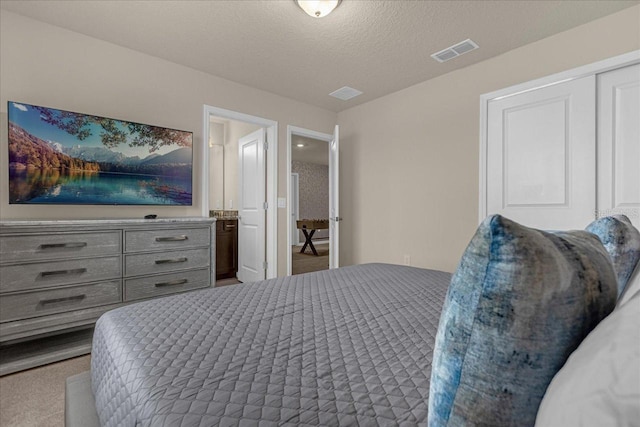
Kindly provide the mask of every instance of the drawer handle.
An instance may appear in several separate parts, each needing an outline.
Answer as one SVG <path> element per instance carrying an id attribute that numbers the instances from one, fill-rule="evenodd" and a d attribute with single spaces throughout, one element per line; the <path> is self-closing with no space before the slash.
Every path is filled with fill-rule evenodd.
<path id="1" fill-rule="evenodd" d="M 155 263 L 156 264 L 167 264 L 178 263 L 187 262 L 188 260 L 188 258 L 184 257 L 183 258 L 171 259 L 156 260 Z"/>
<path id="2" fill-rule="evenodd" d="M 43 305 L 60 303 L 71 302 L 78 302 L 84 300 L 86 297 L 85 293 L 80 295 L 77 295 L 73 296 L 60 298 L 50 299 L 40 301 L 40 304 Z"/>
<path id="3" fill-rule="evenodd" d="M 182 236 L 161 237 L 156 237 L 156 242 L 166 242 L 183 241 L 188 240 L 188 236 L 184 235 L 180 235 Z"/>
<path id="4" fill-rule="evenodd" d="M 71 243 L 65 243 L 45 244 L 41 244 L 40 247 L 43 250 L 53 249 L 66 248 L 79 248 L 86 247 L 88 243 L 84 242 L 75 242 Z"/>
<path id="5" fill-rule="evenodd" d="M 224 226 L 226 229 L 230 229 L 231 227 L 231 229 L 237 227 L 234 225 L 226 225 Z"/>
<path id="6" fill-rule="evenodd" d="M 85 268 L 79 268 L 77 269 L 63 270 L 42 272 L 41 275 L 42 277 L 57 276 L 62 275 L 81 274 L 86 272 L 88 270 Z"/>
<path id="7" fill-rule="evenodd" d="M 184 284 L 188 282 L 188 279 L 181 279 L 179 280 L 172 281 L 166 282 L 157 283 L 156 282 L 155 287 L 158 287 L 175 286 Z"/>

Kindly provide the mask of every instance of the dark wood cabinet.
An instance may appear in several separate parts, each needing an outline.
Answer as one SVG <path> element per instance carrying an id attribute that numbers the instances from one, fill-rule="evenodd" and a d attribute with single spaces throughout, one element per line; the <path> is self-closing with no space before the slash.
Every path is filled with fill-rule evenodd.
<path id="1" fill-rule="evenodd" d="M 216 223 L 216 279 L 235 278 L 238 267 L 238 239 L 237 220 L 226 220 L 218 219 Z"/>

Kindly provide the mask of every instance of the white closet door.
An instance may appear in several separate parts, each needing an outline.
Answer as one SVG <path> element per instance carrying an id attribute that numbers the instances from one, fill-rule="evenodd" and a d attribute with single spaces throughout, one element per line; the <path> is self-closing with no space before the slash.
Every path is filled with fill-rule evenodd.
<path id="1" fill-rule="evenodd" d="M 545 229 L 582 229 L 595 218 L 596 203 L 595 196 L 596 177 L 595 173 L 596 139 L 594 118 L 596 113 L 595 76 L 590 76 L 490 101 L 488 108 L 487 147 L 487 214 L 498 213 L 525 225 Z"/>
<path id="2" fill-rule="evenodd" d="M 597 201 L 598 217 L 621 213 L 627 215 L 635 226 L 640 228 L 640 65 L 634 65 L 598 75 L 598 192 Z"/>

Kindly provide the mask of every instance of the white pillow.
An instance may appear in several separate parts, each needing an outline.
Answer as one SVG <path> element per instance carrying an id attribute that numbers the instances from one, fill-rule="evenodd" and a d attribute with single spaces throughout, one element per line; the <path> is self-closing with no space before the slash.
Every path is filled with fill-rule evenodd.
<path id="1" fill-rule="evenodd" d="M 618 307 L 625 303 L 629 300 L 636 294 L 640 291 L 640 262 L 638 262 L 625 287 L 618 299 L 617 306 Z"/>
<path id="2" fill-rule="evenodd" d="M 594 329 L 571 355 L 563 367 L 554 377 L 546 392 L 539 409 L 536 420 L 536 426 L 547 427 L 583 426 L 587 427 L 618 426 L 637 426 L 640 419 L 640 334 L 638 328 L 640 324 L 640 292 L 629 296 L 628 301 L 617 308 Z"/>

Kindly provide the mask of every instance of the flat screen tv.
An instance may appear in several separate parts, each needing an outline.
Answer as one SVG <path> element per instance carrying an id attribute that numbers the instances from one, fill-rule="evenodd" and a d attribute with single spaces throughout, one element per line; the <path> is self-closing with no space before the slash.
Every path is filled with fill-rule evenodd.
<path id="1" fill-rule="evenodd" d="M 117 205 L 192 205 L 192 150 L 193 136 L 192 132 L 178 130 L 9 101 L 8 105 L 9 193 L 9 204 Z"/>

